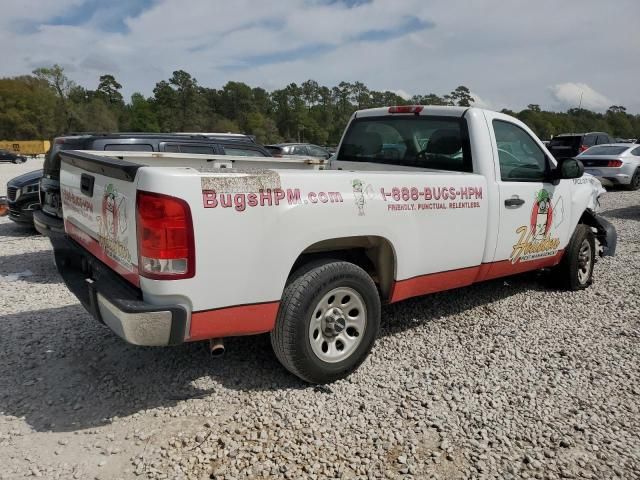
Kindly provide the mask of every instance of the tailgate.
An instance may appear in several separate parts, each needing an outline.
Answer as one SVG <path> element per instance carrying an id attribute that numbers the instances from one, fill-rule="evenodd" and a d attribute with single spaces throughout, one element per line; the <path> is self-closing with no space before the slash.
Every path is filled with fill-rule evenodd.
<path id="1" fill-rule="evenodd" d="M 135 214 L 136 200 L 136 192 L 135 175 L 140 165 L 134 164 L 111 158 L 99 157 L 84 152 L 68 151 L 60 153 L 62 159 L 60 178 L 60 184 L 64 223 L 66 232 L 70 237 L 96 257 L 131 283 L 139 287 Z"/>

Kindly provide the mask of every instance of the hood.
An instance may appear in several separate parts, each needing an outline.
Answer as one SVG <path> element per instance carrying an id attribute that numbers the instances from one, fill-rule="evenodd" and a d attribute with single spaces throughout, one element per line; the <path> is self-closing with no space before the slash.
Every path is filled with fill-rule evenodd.
<path id="1" fill-rule="evenodd" d="M 43 170 L 41 169 L 35 171 L 29 172 L 11 179 L 7 184 L 16 187 L 22 187 L 26 185 L 34 183 L 39 181 L 43 174 Z"/>

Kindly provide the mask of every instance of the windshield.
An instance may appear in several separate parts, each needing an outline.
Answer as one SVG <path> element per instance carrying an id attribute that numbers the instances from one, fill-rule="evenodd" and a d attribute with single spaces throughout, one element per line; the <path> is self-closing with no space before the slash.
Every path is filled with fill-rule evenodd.
<path id="1" fill-rule="evenodd" d="M 366 117 L 354 120 L 350 125 L 341 145 L 337 160 L 380 163 L 424 168 L 472 172 L 472 165 L 465 121 L 457 118 L 418 116 L 400 116 L 387 115 L 379 117 Z"/>
<path id="2" fill-rule="evenodd" d="M 626 146 L 610 146 L 595 146 L 588 149 L 580 155 L 620 155 L 630 148 Z"/>

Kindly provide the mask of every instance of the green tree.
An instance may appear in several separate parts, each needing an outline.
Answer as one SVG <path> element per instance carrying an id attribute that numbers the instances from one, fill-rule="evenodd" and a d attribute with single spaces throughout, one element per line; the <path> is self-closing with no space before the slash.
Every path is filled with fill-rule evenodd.
<path id="1" fill-rule="evenodd" d="M 114 75 L 106 74 L 99 77 L 99 83 L 95 93 L 110 105 L 120 107 L 124 105 L 122 94 L 120 92 L 122 85 L 116 81 Z"/>
<path id="2" fill-rule="evenodd" d="M 449 96 L 451 101 L 456 105 L 466 107 L 470 107 L 475 100 L 471 95 L 469 88 L 461 85 L 451 92 Z"/>
<path id="3" fill-rule="evenodd" d="M 138 132 L 160 132 L 160 127 L 156 115 L 153 108 L 152 102 L 148 100 L 140 93 L 134 93 L 131 97 L 131 103 L 128 109 L 128 122 L 129 120 L 128 130 Z"/>
<path id="4" fill-rule="evenodd" d="M 52 137 L 56 132 L 56 114 L 57 99 L 55 94 L 46 81 L 32 76 L 13 77 L 0 79 L 0 138 L 5 140 L 44 139 Z"/>
<path id="5" fill-rule="evenodd" d="M 72 126 L 72 117 L 73 119 L 72 109 L 69 104 L 68 99 L 69 93 L 76 84 L 64 74 L 64 69 L 56 63 L 51 67 L 42 67 L 34 70 L 33 75 L 37 78 L 42 80 L 48 84 L 53 89 L 57 96 L 58 100 L 58 113 L 55 117 L 60 120 L 56 127 L 57 133 L 70 130 Z"/>
<path id="6" fill-rule="evenodd" d="M 174 98 L 174 108 L 177 109 L 178 119 L 178 131 L 198 130 L 198 125 L 199 104 L 198 92 L 199 94 L 197 80 L 188 73 L 182 70 L 174 71 L 169 83 L 175 89 Z"/>

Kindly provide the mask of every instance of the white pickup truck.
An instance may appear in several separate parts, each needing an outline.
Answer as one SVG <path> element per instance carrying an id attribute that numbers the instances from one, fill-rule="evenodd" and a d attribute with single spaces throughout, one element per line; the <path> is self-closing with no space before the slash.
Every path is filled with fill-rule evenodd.
<path id="1" fill-rule="evenodd" d="M 590 285 L 596 255 L 614 255 L 617 237 L 612 225 L 597 215 L 598 197 L 603 191 L 598 179 L 584 174 L 580 161 L 567 159 L 558 164 L 525 124 L 509 116 L 476 108 L 406 106 L 357 111 L 351 118 L 335 156 L 325 163 L 297 160 L 255 159 L 176 154 L 62 151 L 61 187 L 66 235 L 54 245 L 57 266 L 66 283 L 92 315 L 130 343 L 141 345 L 171 345 L 209 339 L 212 351 L 221 351 L 223 337 L 270 332 L 275 354 L 287 369 L 310 383 L 326 383 L 346 376 L 360 365 L 373 346 L 381 319 L 380 305 L 528 271 L 550 268 L 557 282 L 574 291 Z"/>

